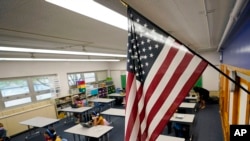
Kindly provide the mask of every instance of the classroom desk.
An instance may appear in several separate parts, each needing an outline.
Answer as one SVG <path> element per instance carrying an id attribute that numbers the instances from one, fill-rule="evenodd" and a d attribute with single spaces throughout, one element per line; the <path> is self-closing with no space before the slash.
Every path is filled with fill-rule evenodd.
<path id="1" fill-rule="evenodd" d="M 125 94 L 117 93 L 113 93 L 106 95 L 110 98 L 114 98 L 115 99 L 115 103 L 118 105 L 122 104 L 123 100 L 124 102 L 124 98 L 126 95 Z"/>
<path id="2" fill-rule="evenodd" d="M 113 105 L 113 101 L 114 103 L 115 99 L 105 98 L 93 98 L 95 99 L 90 99 L 87 101 L 97 103 L 108 104 L 110 109 Z M 101 107 L 99 107 L 99 111 L 101 111 Z"/>
<path id="3" fill-rule="evenodd" d="M 170 120 L 172 122 L 176 122 L 184 124 L 189 125 L 189 134 L 191 140 L 192 138 L 192 127 L 195 117 L 195 115 L 193 114 L 188 114 L 174 113 Z M 182 118 L 178 118 L 178 116 L 182 116 Z"/>
<path id="4" fill-rule="evenodd" d="M 96 98 L 94 99 L 90 99 L 87 101 L 94 102 L 95 102 L 107 104 L 111 103 L 116 99 L 104 98 Z"/>
<path id="5" fill-rule="evenodd" d="M 75 113 L 83 113 L 87 111 L 92 109 L 94 107 L 85 107 L 87 106 L 83 107 L 75 108 L 69 107 L 58 110 L 61 111 Z"/>
<path id="6" fill-rule="evenodd" d="M 83 107 L 75 108 L 69 107 L 58 110 L 59 111 L 70 113 L 79 113 L 79 114 L 87 113 L 87 115 L 85 114 L 85 118 L 89 117 L 88 114 L 89 114 L 89 110 L 93 109 L 93 107 L 85 107 L 87 106 Z M 79 120 L 82 121 L 82 119 Z"/>
<path id="7" fill-rule="evenodd" d="M 155 140 L 158 141 L 185 141 L 185 139 L 183 138 L 171 136 L 163 135 L 159 135 L 157 139 Z"/>
<path id="8" fill-rule="evenodd" d="M 44 117 L 36 117 L 29 119 L 18 123 L 25 125 L 29 126 L 28 127 L 28 130 L 30 135 L 32 134 L 31 131 L 31 126 L 34 127 L 45 128 L 43 127 L 48 128 L 46 127 L 51 126 L 55 123 L 59 121 L 59 119 L 48 118 Z"/>
<path id="9" fill-rule="evenodd" d="M 191 125 L 193 123 L 195 115 L 193 114 L 186 114 L 178 113 L 174 113 L 172 117 L 171 116 L 170 121 L 184 123 Z M 176 116 L 183 116 L 183 118 L 179 118 Z"/>
<path id="10" fill-rule="evenodd" d="M 188 96 L 186 97 L 185 98 L 185 99 L 190 100 L 197 101 L 198 97 L 196 96 Z"/>
<path id="11" fill-rule="evenodd" d="M 197 110 L 197 105 L 196 107 L 197 103 L 187 102 L 182 102 L 180 106 L 179 107 L 180 113 L 183 113 L 180 111 L 185 110 L 182 112 L 187 113 L 194 114 Z"/>
<path id="12" fill-rule="evenodd" d="M 88 128 L 81 126 L 83 125 L 78 124 L 65 130 L 63 131 L 65 132 L 73 134 L 74 137 L 74 141 L 76 141 L 75 135 L 78 135 L 79 141 L 80 141 L 80 137 L 81 135 L 86 137 L 89 138 L 87 137 L 98 138 L 100 140 L 103 135 L 104 137 L 104 135 L 109 133 L 113 128 L 112 126 L 99 125 Z"/>
<path id="13" fill-rule="evenodd" d="M 187 108 L 194 109 L 196 105 L 196 103 L 182 102 L 179 107 L 180 108 Z"/>
<path id="14" fill-rule="evenodd" d="M 123 109 L 111 108 L 106 110 L 100 113 L 103 115 L 107 115 L 108 116 L 108 120 L 110 123 L 111 119 L 110 121 L 110 116 L 114 116 L 125 117 L 125 109 Z"/>
<path id="15" fill-rule="evenodd" d="M 104 115 L 118 116 L 125 117 L 125 109 L 124 109 L 111 108 L 106 110 L 102 112 L 100 113 Z"/>
<path id="16" fill-rule="evenodd" d="M 115 93 L 111 93 L 113 94 L 108 94 L 108 97 L 125 97 L 125 94 Z"/>
<path id="17" fill-rule="evenodd" d="M 186 102 L 193 103 L 197 103 L 198 101 L 198 96 L 194 95 L 196 96 L 192 96 L 188 95 L 190 96 L 186 96 L 184 101 Z"/>
<path id="18" fill-rule="evenodd" d="M 48 118 L 44 117 L 36 117 L 20 122 L 20 124 L 23 124 L 28 126 L 29 129 L 31 127 L 29 126 L 36 127 L 40 127 L 40 128 L 44 127 L 49 126 L 59 121 L 59 119 Z"/>

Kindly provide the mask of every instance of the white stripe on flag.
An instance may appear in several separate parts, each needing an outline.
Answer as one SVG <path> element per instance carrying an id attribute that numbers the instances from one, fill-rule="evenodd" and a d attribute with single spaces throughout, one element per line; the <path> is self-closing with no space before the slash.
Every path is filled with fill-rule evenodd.
<path id="1" fill-rule="evenodd" d="M 145 93 L 149 87 L 149 86 L 151 83 L 155 75 L 158 71 L 166 56 L 166 53 L 169 52 L 169 51 L 171 47 L 175 41 L 173 38 L 169 37 L 170 38 L 167 38 L 166 42 L 163 48 L 163 49 L 156 60 L 154 61 L 158 63 L 154 63 L 152 67 L 151 68 L 150 72 L 148 74 L 149 77 L 146 78 L 143 89 L 143 93 L 145 94 Z M 146 125 L 147 116 L 146 115 L 141 124 L 141 133 L 143 133 L 145 131 Z M 142 107 L 146 106 L 144 104 L 144 99 L 141 99 L 139 103 L 139 108 L 140 106 L 139 110 L 140 114 L 142 111 Z M 160 93 L 156 93 L 157 96 Z M 154 95 L 153 93 L 152 95 Z M 153 106 L 152 104 L 151 106 Z"/>
<path id="2" fill-rule="evenodd" d="M 186 68 L 184 72 L 181 76 L 176 84 L 176 85 L 172 90 L 169 96 L 165 101 L 164 103 L 158 111 L 155 117 L 151 122 L 153 124 L 150 124 L 149 129 L 149 135 L 151 135 L 158 124 L 154 124 L 159 122 L 163 117 L 166 112 L 170 107 L 173 103 L 173 102 L 176 98 L 182 89 L 179 88 L 183 88 L 183 87 L 186 83 L 192 74 L 195 70 L 197 66 L 201 61 L 202 60 L 194 56 L 191 61 L 187 68 Z M 164 75 L 164 79 L 166 79 L 165 77 Z M 150 104 L 146 105 L 149 106 Z M 176 64 L 175 61 L 174 64 Z M 178 57 L 179 59 L 179 56 Z"/>
<path id="3" fill-rule="evenodd" d="M 129 122 L 130 115 L 131 115 L 135 114 L 130 112 L 132 112 L 132 108 L 134 104 L 134 103 L 138 103 L 134 101 L 137 99 L 135 99 L 136 95 L 136 89 L 137 91 L 136 84 L 136 78 L 135 76 L 131 85 L 131 87 L 129 92 L 127 92 L 126 96 L 128 96 L 128 98 L 126 102 L 126 109 L 125 124 L 126 122 L 125 127 L 125 129 L 127 129 L 128 124 L 129 126 L 128 120 Z M 137 137 L 137 135 L 139 131 L 138 126 L 139 128 L 139 123 L 136 123 L 137 121 L 136 119 L 135 123 L 136 124 L 133 124 L 132 132 L 131 130 L 130 132 L 132 133 L 130 137 L 132 139 L 136 139 Z M 127 130 L 125 130 L 125 135 L 127 131 Z"/>

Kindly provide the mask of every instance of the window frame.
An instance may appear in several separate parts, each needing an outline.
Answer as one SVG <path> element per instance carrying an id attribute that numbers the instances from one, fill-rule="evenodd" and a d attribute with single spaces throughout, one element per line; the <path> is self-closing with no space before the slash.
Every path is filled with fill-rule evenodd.
<path id="1" fill-rule="evenodd" d="M 28 104 L 35 102 L 46 100 L 53 98 L 59 91 L 60 93 L 60 88 L 58 83 L 59 83 L 57 74 L 44 74 L 46 75 L 28 76 L 19 77 L 11 78 L 0 78 L 0 83 L 6 81 L 13 81 L 13 82 L 14 83 L 18 83 L 14 81 L 21 80 L 22 80 L 26 81 L 29 91 L 28 93 L 24 93 L 15 95 L 5 96 L 2 95 L 1 86 L 0 89 L 0 109 L 11 108 Z M 34 85 L 35 84 L 33 80 L 35 79 L 33 78 L 40 78 L 38 77 L 45 78 L 47 77 L 49 80 L 48 85 L 49 83 L 50 89 L 44 90 L 36 91 Z M 24 99 L 25 101 L 25 98 L 30 98 L 31 100 L 31 102 L 18 104 L 19 105 L 7 106 L 6 108 L 6 104 L 9 102 L 21 99 Z M 37 98 L 39 97 L 43 97 L 43 94 L 45 98 L 39 99 Z M 52 95 L 50 96 L 52 97 L 48 97 L 48 94 Z"/>

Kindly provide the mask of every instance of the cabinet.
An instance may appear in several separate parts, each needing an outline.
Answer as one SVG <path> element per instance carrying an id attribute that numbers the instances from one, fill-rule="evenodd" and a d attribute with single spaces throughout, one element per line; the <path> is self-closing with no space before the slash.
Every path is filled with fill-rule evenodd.
<path id="1" fill-rule="evenodd" d="M 90 85 L 88 85 L 87 90 L 87 95 L 91 97 L 93 96 L 97 96 L 101 98 L 104 98 L 108 96 L 108 94 L 115 93 L 116 89 L 115 91 L 115 84 L 114 86 L 113 81 L 104 81 L 102 82 L 97 83 Z"/>
<path id="2" fill-rule="evenodd" d="M 99 83 L 98 88 L 98 93 L 99 97 L 104 98 L 108 96 L 108 94 L 115 93 L 115 84 L 114 86 L 113 81 L 105 81 L 107 82 Z"/>
<path id="3" fill-rule="evenodd" d="M 88 103 L 88 99 L 91 98 L 93 98 L 97 96 L 103 98 L 107 97 L 109 95 L 107 94 L 115 93 L 115 86 L 113 83 L 113 81 L 103 81 L 101 82 L 100 82 L 92 84 L 88 84 L 86 87 L 86 91 L 83 93 L 78 93 L 80 92 L 76 89 L 71 89 L 71 92 L 72 94 L 66 96 L 60 97 L 54 99 L 55 103 L 55 105 L 57 113 L 57 117 L 59 118 L 63 118 L 65 117 L 65 113 L 64 112 L 60 112 L 59 109 L 65 108 L 70 106 L 73 100 L 73 98 L 75 95 L 79 95 L 80 99 L 82 99 L 85 106 L 90 106 L 94 103 Z"/>
<path id="4" fill-rule="evenodd" d="M 104 98 L 108 96 L 108 94 L 115 93 L 115 86 L 113 85 L 108 85 L 110 86 L 99 87 L 98 89 L 98 93 L 99 97 Z"/>
<path id="5" fill-rule="evenodd" d="M 60 112 L 59 110 L 63 108 L 65 108 L 71 106 L 73 99 L 74 96 L 77 95 L 83 100 L 85 106 L 87 104 L 86 99 L 86 95 L 85 93 L 81 93 L 79 94 L 72 94 L 67 96 L 59 97 L 54 99 L 56 111 L 57 111 L 57 117 L 60 118 L 64 118 L 65 114 L 64 112 Z"/>

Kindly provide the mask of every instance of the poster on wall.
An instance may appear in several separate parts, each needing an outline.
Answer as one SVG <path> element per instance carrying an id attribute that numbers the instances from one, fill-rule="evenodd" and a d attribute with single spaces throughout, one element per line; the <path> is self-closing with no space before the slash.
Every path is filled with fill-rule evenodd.
<path id="1" fill-rule="evenodd" d="M 85 93 L 86 92 L 86 88 L 85 81 L 83 80 L 79 80 L 81 81 L 77 81 L 77 88 L 78 88 L 80 93 Z"/>

